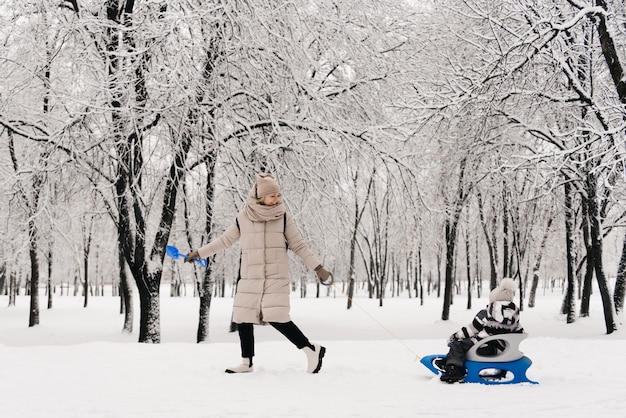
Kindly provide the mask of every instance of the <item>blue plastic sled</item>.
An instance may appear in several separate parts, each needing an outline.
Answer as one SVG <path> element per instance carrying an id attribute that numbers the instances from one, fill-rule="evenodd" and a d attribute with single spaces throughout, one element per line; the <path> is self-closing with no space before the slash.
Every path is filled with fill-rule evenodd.
<path id="1" fill-rule="evenodd" d="M 166 246 L 166 254 L 174 259 L 177 259 L 181 257 L 185 259 L 187 258 L 187 254 L 180 253 L 176 246 Z M 207 266 L 207 260 L 205 259 L 195 259 L 194 257 L 193 261 L 199 264 L 202 268 L 206 268 Z"/>
<path id="2" fill-rule="evenodd" d="M 519 343 L 528 336 L 526 334 L 498 334 L 481 340 L 479 344 L 475 344 L 467 353 L 467 358 L 464 365 L 467 370 L 464 382 L 469 383 L 493 384 L 538 383 L 529 379 L 526 375 L 528 368 L 532 365 L 532 361 L 519 350 Z M 505 349 L 494 355 L 482 355 L 477 353 L 478 348 L 492 340 L 498 340 L 505 344 Z M 436 366 L 435 360 L 447 358 L 445 354 L 436 354 L 423 357 L 419 361 L 436 375 L 444 372 Z"/>

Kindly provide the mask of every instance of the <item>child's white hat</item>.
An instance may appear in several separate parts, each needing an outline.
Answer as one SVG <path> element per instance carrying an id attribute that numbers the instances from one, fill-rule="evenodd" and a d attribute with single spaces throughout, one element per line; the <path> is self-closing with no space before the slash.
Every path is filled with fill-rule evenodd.
<path id="1" fill-rule="evenodd" d="M 489 298 L 490 303 L 498 301 L 511 301 L 514 299 L 515 293 L 517 286 L 514 280 L 510 278 L 503 278 L 498 286 L 491 291 Z"/>

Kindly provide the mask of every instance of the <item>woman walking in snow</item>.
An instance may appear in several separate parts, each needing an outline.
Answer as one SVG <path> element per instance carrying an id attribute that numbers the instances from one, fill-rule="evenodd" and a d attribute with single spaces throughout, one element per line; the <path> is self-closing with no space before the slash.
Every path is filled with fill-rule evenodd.
<path id="1" fill-rule="evenodd" d="M 326 349 L 318 344 L 311 343 L 290 318 L 290 304 L 289 299 L 290 285 L 287 248 L 291 249 L 311 269 L 315 271 L 320 281 L 324 283 L 329 280 L 330 274 L 322 265 L 320 259 L 313 253 L 300 233 L 292 216 L 286 212 L 280 187 L 274 176 L 264 173 L 256 175 L 256 181 L 243 208 L 232 223 L 221 236 L 204 246 L 187 254 L 186 262 L 191 262 L 195 259 L 208 257 L 231 246 L 240 238 L 242 254 L 240 278 L 234 299 L 233 320 L 238 326 L 241 348 L 242 364 L 226 369 L 227 373 L 253 372 L 254 341 L 254 324 L 263 325 L 268 323 L 280 332 L 299 349 L 305 353 L 308 362 L 307 370 L 310 374 L 319 372 Z"/>

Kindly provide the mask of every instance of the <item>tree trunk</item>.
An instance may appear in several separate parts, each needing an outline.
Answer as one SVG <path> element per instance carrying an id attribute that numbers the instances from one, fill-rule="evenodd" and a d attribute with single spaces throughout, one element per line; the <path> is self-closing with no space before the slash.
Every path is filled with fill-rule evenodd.
<path id="1" fill-rule="evenodd" d="M 207 267 L 204 273 L 201 290 L 199 289 L 200 298 L 199 319 L 197 334 L 197 343 L 208 341 L 209 335 L 209 318 L 212 296 L 214 282 L 213 277 L 213 257 L 207 261 Z M 213 209 L 215 190 L 215 164 L 217 160 L 217 154 L 215 150 L 208 155 L 206 164 L 206 170 L 207 174 L 206 179 L 205 199 L 206 203 L 205 210 L 206 215 L 205 222 L 205 234 L 208 238 L 212 235 L 213 215 Z M 194 269 L 196 268 L 194 262 Z"/>
<path id="2" fill-rule="evenodd" d="M 450 308 L 452 302 L 453 271 L 454 264 L 453 260 L 455 251 L 456 237 L 456 224 L 448 218 L 445 225 L 446 254 L 445 271 L 444 302 L 442 316 L 442 320 L 449 320 Z"/>
<path id="3" fill-rule="evenodd" d="M 495 235 L 493 236 L 494 240 L 493 240 L 492 240 L 484 214 L 484 208 L 481 194 L 478 192 L 477 197 L 479 209 L 479 216 L 481 224 L 482 225 L 486 243 L 488 250 L 490 270 L 490 290 L 492 290 L 496 287 L 497 283 L 497 253 L 495 245 Z M 494 225 L 495 227 L 495 220 Z"/>
<path id="4" fill-rule="evenodd" d="M 476 234 L 475 241 L 475 255 L 476 277 L 476 297 L 480 299 L 482 292 L 482 280 L 480 268 L 479 244 L 479 239 L 478 234 Z"/>
<path id="5" fill-rule="evenodd" d="M 413 256 L 412 252 L 409 252 L 409 255 L 407 256 L 406 263 L 406 272 L 407 276 L 406 281 L 406 285 L 407 295 L 410 300 L 412 297 L 412 289 L 414 284 L 414 280 L 413 275 L 414 270 L 412 266 Z M 1 287 L 0 285 L 0 289 L 1 291 Z"/>
<path id="6" fill-rule="evenodd" d="M 624 301 L 626 285 L 626 232 L 624 237 L 623 242 L 622 252 L 618 267 L 614 292 L 614 296 L 613 296 L 616 312 L 616 316 L 621 319 L 624 306 Z"/>
<path id="7" fill-rule="evenodd" d="M 350 242 L 350 253 L 348 275 L 347 305 L 347 309 L 351 309 L 352 305 L 352 301 L 354 296 L 356 277 L 355 266 L 355 253 L 356 249 L 357 229 L 358 225 L 357 221 L 358 217 L 358 201 L 355 205 L 356 211 L 355 222 L 353 226 L 352 236 Z"/>
<path id="8" fill-rule="evenodd" d="M 163 261 L 174 215 L 178 187 L 184 174 L 184 167 L 190 144 L 190 135 L 184 135 L 176 147 L 173 159 L 166 177 L 161 214 L 152 247 L 148 253 L 146 246 L 146 215 L 143 201 L 145 192 L 143 183 L 144 149 L 143 139 L 146 131 L 157 125 L 161 115 L 157 112 L 151 121 L 147 123 L 144 110 L 148 99 L 144 73 L 148 65 L 150 48 L 136 48 L 133 29 L 133 15 L 134 1 L 126 1 L 122 6 L 117 0 L 108 0 L 106 10 L 109 25 L 106 32 L 107 72 L 107 85 L 110 101 L 111 135 L 115 148 L 117 162 L 115 183 L 118 239 L 126 261 L 137 285 L 140 299 L 140 319 L 139 342 L 160 343 L 160 323 L 159 300 Z M 133 88 L 133 122 L 126 116 L 125 99 L 128 80 Z M 132 71 L 127 71 L 121 60 L 127 60 Z"/>
<path id="9" fill-rule="evenodd" d="M 615 46 L 615 44 L 607 27 L 605 16 L 601 14 L 595 14 L 594 19 L 596 22 L 596 26 L 600 39 L 601 49 L 616 89 L 620 102 L 626 106 L 626 79 L 624 70 L 620 62 L 619 55 Z M 601 7 L 608 13 L 608 8 L 605 0 L 595 0 L 596 5 Z"/>
<path id="10" fill-rule="evenodd" d="M 132 288 L 130 285 L 128 276 L 126 273 L 126 263 L 123 252 L 118 242 L 118 256 L 120 284 L 120 299 L 121 311 L 124 315 L 124 320 L 122 332 L 127 333 L 132 333 L 133 329 L 134 311 L 132 295 Z"/>
<path id="11" fill-rule="evenodd" d="M 551 216 L 548 220 L 537 255 L 533 269 L 533 276 L 530 290 L 529 295 L 529 299 L 528 304 L 529 308 L 533 308 L 535 306 L 536 292 L 538 286 L 539 278 L 539 272 L 543 255 L 545 250 L 546 245 L 549 234 L 550 228 L 554 218 Z"/>
<path id="12" fill-rule="evenodd" d="M 563 311 L 567 316 L 566 323 L 573 323 L 575 320 L 574 289 L 575 285 L 574 264 L 575 264 L 573 252 L 574 217 L 575 213 L 572 200 L 571 183 L 566 182 L 564 186 L 565 228 L 567 274 L 567 291 L 563 305 Z"/>
<path id="13" fill-rule="evenodd" d="M 2 264 L 0 264 L 0 295 L 5 294 L 7 294 L 7 287 L 6 289 L 7 283 L 7 275 L 6 262 L 2 262 Z"/>
<path id="14" fill-rule="evenodd" d="M 161 343 L 160 316 L 160 272 L 148 274 L 148 280 L 142 284 L 138 281 L 138 285 L 140 301 L 140 319 L 139 342 L 146 343 Z"/>
<path id="15" fill-rule="evenodd" d="M 348 276 L 347 305 L 347 309 L 351 309 L 355 290 L 356 276 L 356 269 L 355 264 L 358 227 L 362 218 L 362 216 L 369 200 L 369 197 L 373 183 L 376 170 L 374 169 L 370 178 L 365 199 L 361 208 L 359 208 L 358 195 L 358 171 L 354 173 L 352 180 L 353 181 L 355 201 L 354 220 L 351 239 L 350 242 L 350 254 Z"/>
<path id="16" fill-rule="evenodd" d="M 30 299 L 29 322 L 29 328 L 38 325 L 40 321 L 39 310 L 39 293 L 38 289 L 39 285 L 39 263 L 37 253 L 38 234 L 33 217 L 28 221 L 29 239 L 30 243 L 29 250 L 31 270 L 30 281 Z"/>
<path id="17" fill-rule="evenodd" d="M 590 234 L 590 228 L 588 202 L 587 199 L 582 199 L 582 224 L 581 226 L 583 238 L 583 242 L 586 253 L 586 257 L 585 274 L 583 282 L 582 290 L 580 314 L 581 317 L 588 317 L 589 315 L 590 302 L 592 291 L 592 285 L 594 268 L 594 257 L 592 249 Z"/>
<path id="18" fill-rule="evenodd" d="M 44 180 L 43 179 L 43 173 L 37 172 L 33 175 L 32 184 L 32 190 L 30 199 L 20 187 L 20 197 L 27 209 L 28 220 L 27 225 L 30 266 L 31 270 L 29 287 L 30 291 L 29 328 L 39 324 L 39 294 L 38 290 L 39 284 L 39 262 L 37 253 L 39 240 L 39 235 L 36 223 L 36 215 L 39 209 L 39 199 Z M 9 153 L 13 168 L 16 173 L 20 172 L 14 144 L 14 136 L 13 132 L 10 128 L 7 132 L 9 140 Z M 45 154 L 41 154 L 40 161 L 45 164 Z M 17 295 L 20 289 L 16 289 Z"/>
<path id="19" fill-rule="evenodd" d="M 606 333 L 611 335 L 616 329 L 612 300 L 610 294 L 606 277 L 603 267 L 602 253 L 603 251 L 601 221 L 597 203 L 596 180 L 595 174 L 588 172 L 586 181 L 589 216 L 591 226 L 590 230 L 591 234 L 592 250 L 594 262 L 594 269 L 599 290 L 603 304 L 604 315 L 605 319 Z"/>
<path id="20" fill-rule="evenodd" d="M 471 260 L 470 247 L 470 235 L 468 230 L 465 235 L 465 240 L 466 262 L 466 269 L 467 287 L 468 285 L 467 292 L 467 308 L 469 311 L 472 307 L 472 290 L 471 285 L 472 287 L 471 265 L 470 260 Z M 467 223 L 469 229 L 469 219 Z"/>
<path id="21" fill-rule="evenodd" d="M 83 250 L 83 265 L 84 273 L 83 271 L 84 285 L 84 302 L 83 307 L 88 307 L 89 289 L 89 258 L 90 249 L 92 234 L 91 220 L 90 223 L 87 227 L 88 228 L 87 237 L 85 237 L 84 245 Z"/>
<path id="22" fill-rule="evenodd" d="M 464 182 L 464 177 L 467 160 L 464 158 L 460 163 L 460 169 L 456 194 L 452 211 L 446 218 L 445 223 L 445 239 L 446 251 L 445 274 L 445 278 L 444 301 L 442 315 L 442 320 L 449 320 L 450 308 L 452 302 L 452 290 L 454 274 L 454 265 L 455 249 L 457 237 L 457 230 L 459 221 L 464 204 L 466 194 Z"/>
<path id="23" fill-rule="evenodd" d="M 213 256 L 207 260 L 207 268 L 204 273 L 204 278 L 199 296 L 200 301 L 199 306 L 199 319 L 197 333 L 197 343 L 205 342 L 209 340 L 209 322 L 213 288 L 214 282 L 212 278 L 213 276 L 212 270 L 213 260 Z"/>
<path id="24" fill-rule="evenodd" d="M 503 184 L 502 196 L 503 204 L 503 212 L 502 216 L 503 226 L 502 236 L 503 244 L 502 263 L 503 267 L 503 277 L 511 277 L 511 266 L 509 262 L 509 238 L 510 234 L 509 229 L 509 217 L 508 202 L 506 190 L 506 184 Z"/>
<path id="25" fill-rule="evenodd" d="M 52 256 L 52 247 L 50 246 L 48 250 L 48 267 L 47 290 L 48 294 L 47 303 L 47 309 L 52 309 L 53 305 L 53 297 L 52 292 L 53 294 L 52 275 L 52 263 L 53 265 Z M 0 282 L 0 291 L 1 293 L 2 287 Z"/>
<path id="26" fill-rule="evenodd" d="M 419 246 L 417 254 L 417 264 L 415 268 L 415 290 L 416 298 L 419 294 L 420 300 L 420 306 L 423 302 L 424 298 L 423 290 L 422 271 L 422 263 L 421 246 Z"/>
<path id="27" fill-rule="evenodd" d="M 442 260 L 441 251 L 442 251 L 438 245 L 437 257 L 436 255 L 437 263 L 437 298 L 441 297 L 441 287 L 442 289 L 441 282 L 441 276 L 442 278 L 441 269 L 441 258 Z"/>
<path id="28" fill-rule="evenodd" d="M 14 271 L 9 272 L 9 299 L 8 306 L 15 306 L 16 302 L 16 300 L 17 288 L 18 288 L 16 280 L 16 275 Z"/>

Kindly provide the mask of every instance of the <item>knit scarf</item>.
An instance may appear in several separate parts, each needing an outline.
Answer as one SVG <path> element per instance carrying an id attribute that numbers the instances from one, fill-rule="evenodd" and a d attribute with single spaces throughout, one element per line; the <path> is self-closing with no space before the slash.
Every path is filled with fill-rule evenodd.
<path id="1" fill-rule="evenodd" d="M 258 203 L 257 199 L 251 195 L 247 199 L 244 210 L 246 215 L 251 222 L 265 222 L 281 218 L 285 212 L 285 206 L 282 201 L 274 206 L 268 206 Z"/>

